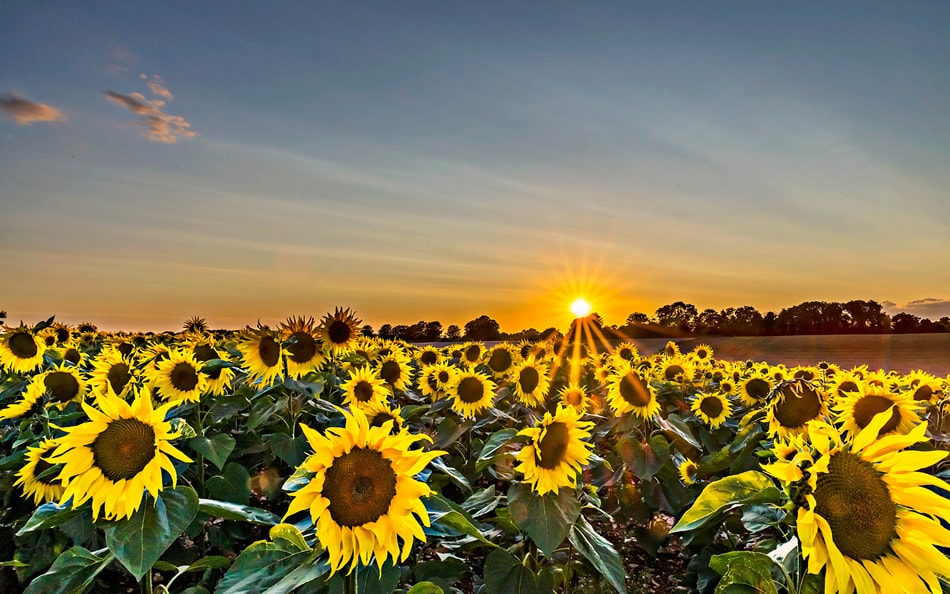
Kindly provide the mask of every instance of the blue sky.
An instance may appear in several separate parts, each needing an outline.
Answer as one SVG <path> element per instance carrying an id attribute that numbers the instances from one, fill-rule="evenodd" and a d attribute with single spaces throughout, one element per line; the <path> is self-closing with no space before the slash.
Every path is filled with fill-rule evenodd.
<path id="1" fill-rule="evenodd" d="M 460 324 L 485 312 L 499 320 L 504 330 L 565 324 L 573 293 L 585 292 L 610 324 L 679 299 L 713 309 L 750 304 L 764 311 L 811 300 L 875 299 L 934 318 L 950 314 L 950 36 L 950 3 L 656 3 L 206 3 L 32 2 L 0 7 L 0 142 L 1 248 L 9 282 L 0 305 L 14 320 L 58 317 L 115 328 L 172 329 L 194 313 L 228 328 L 349 305 L 374 325 L 433 319 Z"/>

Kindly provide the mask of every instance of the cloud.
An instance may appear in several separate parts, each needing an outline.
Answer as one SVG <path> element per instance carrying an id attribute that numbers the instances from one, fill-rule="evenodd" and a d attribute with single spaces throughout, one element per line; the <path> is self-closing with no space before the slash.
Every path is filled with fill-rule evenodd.
<path id="1" fill-rule="evenodd" d="M 950 316 L 950 299 L 932 298 L 913 299 L 902 305 L 889 301 L 882 302 L 882 306 L 889 315 L 894 315 L 901 312 L 905 312 L 935 321 L 945 316 Z"/>
<path id="2" fill-rule="evenodd" d="M 2 94 L 0 98 L 0 111 L 20 125 L 28 125 L 39 122 L 54 122 L 67 120 L 65 115 L 58 109 L 46 104 L 34 102 L 27 99 L 10 94 Z"/>
<path id="3" fill-rule="evenodd" d="M 168 101 L 172 100 L 174 96 L 165 85 L 164 81 L 157 75 L 153 75 L 151 79 L 145 74 L 141 74 L 140 78 L 144 80 L 153 97 L 149 99 L 144 94 L 136 92 L 125 94 L 109 91 L 103 92 L 107 99 L 136 115 L 140 116 L 138 123 L 144 128 L 143 133 L 149 140 L 171 144 L 176 143 L 179 138 L 189 138 L 197 136 L 196 132 L 190 129 L 191 125 L 184 117 L 165 113 L 163 109 Z"/>

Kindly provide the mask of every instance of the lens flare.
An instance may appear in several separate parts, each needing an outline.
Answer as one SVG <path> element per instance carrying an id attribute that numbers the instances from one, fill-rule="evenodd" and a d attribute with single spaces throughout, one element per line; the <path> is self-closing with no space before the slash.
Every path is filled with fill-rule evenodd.
<path id="1" fill-rule="evenodd" d="M 591 305 L 588 301 L 581 297 L 572 302 L 569 307 L 572 314 L 579 318 L 587 316 L 591 311 Z"/>

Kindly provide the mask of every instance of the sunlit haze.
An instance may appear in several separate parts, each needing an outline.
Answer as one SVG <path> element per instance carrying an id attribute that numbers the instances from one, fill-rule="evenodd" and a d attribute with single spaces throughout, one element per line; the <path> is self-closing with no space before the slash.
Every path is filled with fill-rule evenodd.
<path id="1" fill-rule="evenodd" d="M 196 314 L 218 329 L 277 322 L 293 314 L 318 315 L 346 305 L 372 326 L 433 320 L 459 325 L 486 313 L 506 331 L 568 325 L 580 311 L 564 306 L 582 294 L 609 325 L 680 299 L 701 309 L 751 305 L 764 312 L 811 300 L 869 299 L 934 319 L 950 314 L 950 35 L 950 3 L 640 3 L 482 2 L 468 3 L 109 3 L 95 2 L 6 2 L 0 10 L 0 233 L 4 274 L 0 305 L 11 321 L 92 321 L 104 329 L 173 330 Z"/>

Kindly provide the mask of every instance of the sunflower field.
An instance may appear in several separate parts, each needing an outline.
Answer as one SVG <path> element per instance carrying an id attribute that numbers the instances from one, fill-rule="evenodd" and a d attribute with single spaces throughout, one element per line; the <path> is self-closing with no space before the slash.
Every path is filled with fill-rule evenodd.
<path id="1" fill-rule="evenodd" d="M 275 328 L 260 325 L 237 332 L 211 331 L 199 317 L 188 321 L 183 332 L 152 335 L 98 332 L 91 323 L 72 327 L 49 320 L 33 326 L 6 327 L 0 337 L 0 532 L 0 592 L 286 593 L 369 594 L 688 592 L 831 593 L 950 592 L 950 472 L 946 418 L 950 380 L 919 371 L 903 375 L 823 362 L 794 368 L 753 361 L 723 361 L 705 344 L 683 354 L 673 341 L 658 353 L 641 353 L 633 342 L 598 345 L 582 326 L 560 343 L 415 345 L 362 336 L 355 312 L 341 308 L 319 319 L 293 316 Z"/>

